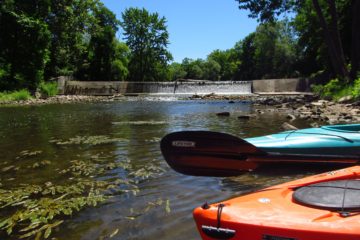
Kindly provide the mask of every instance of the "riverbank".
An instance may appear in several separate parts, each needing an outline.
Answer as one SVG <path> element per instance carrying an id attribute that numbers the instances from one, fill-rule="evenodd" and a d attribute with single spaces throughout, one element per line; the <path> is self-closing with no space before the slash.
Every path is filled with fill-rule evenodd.
<path id="1" fill-rule="evenodd" d="M 205 100 L 209 101 L 224 100 L 229 102 L 230 104 L 242 101 L 252 102 L 255 108 L 255 114 L 262 114 L 264 111 L 264 107 L 270 108 L 274 111 L 278 111 L 287 114 L 290 122 L 298 118 L 313 121 L 315 125 L 360 122 L 360 101 L 348 101 L 336 102 L 318 99 L 316 96 L 309 94 L 286 94 L 246 95 L 223 95 L 209 94 L 207 95 L 195 95 L 188 97 L 181 97 L 180 100 Z M 128 95 L 116 94 L 118 95 L 106 96 L 92 96 L 70 95 L 60 95 L 43 99 L 33 99 L 17 101 L 4 101 L 0 102 L 0 106 L 25 106 L 49 104 L 85 103 L 103 102 L 124 101 L 137 97 L 141 98 L 145 96 L 136 95 Z"/>
<path id="2" fill-rule="evenodd" d="M 337 102 L 319 99 L 315 96 L 297 96 L 289 97 L 283 96 L 278 98 L 261 98 L 253 102 L 258 105 L 265 105 L 272 106 L 280 111 L 284 111 L 288 113 L 288 117 L 289 121 L 293 121 L 297 118 L 303 119 L 307 120 L 312 121 L 314 126 L 329 124 L 354 123 L 360 122 L 360 101 L 351 101 L 344 99 L 343 101 Z"/>
<path id="3" fill-rule="evenodd" d="M 26 100 L 14 101 L 0 101 L 0 105 L 5 106 L 22 106 L 33 105 L 54 104 L 79 103 L 101 102 L 109 102 L 117 100 L 124 100 L 125 96 L 120 94 L 119 95 L 105 96 L 96 96 L 74 95 L 61 95 L 45 98 L 47 99 L 39 98 L 34 98 Z"/>
<path id="4" fill-rule="evenodd" d="M 251 101 L 255 107 L 255 114 L 264 114 L 264 107 L 269 107 L 273 111 L 278 111 L 287 114 L 290 123 L 298 118 L 308 120 L 313 122 L 312 125 L 316 126 L 329 124 L 354 123 L 360 122 L 360 101 L 353 101 L 350 99 L 345 98 L 338 102 L 319 99 L 317 96 L 309 94 L 275 94 L 243 96 L 220 96 L 213 94 L 203 96 L 195 95 L 190 99 L 215 100 L 228 100 L 230 103 L 234 103 L 239 100 L 247 101 Z"/>

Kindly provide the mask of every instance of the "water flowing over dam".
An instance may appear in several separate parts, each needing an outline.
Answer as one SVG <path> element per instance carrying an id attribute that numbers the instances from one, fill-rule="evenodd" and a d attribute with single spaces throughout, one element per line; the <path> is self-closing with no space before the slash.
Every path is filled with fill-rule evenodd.
<path id="1" fill-rule="evenodd" d="M 59 92 L 62 94 L 87 95 L 102 95 L 125 94 L 144 94 L 167 95 L 183 95 L 204 94 L 208 94 L 237 95 L 252 94 L 252 81 L 201 81 L 197 80 L 195 81 L 186 81 L 164 82 L 115 82 L 93 81 L 89 82 L 79 81 L 59 81 Z"/>
<path id="2" fill-rule="evenodd" d="M 287 79 L 267 79 L 247 81 L 218 81 L 196 80 L 181 80 L 169 82 L 134 82 L 98 81 L 75 81 L 70 78 L 64 77 L 58 77 L 58 86 L 59 94 L 72 95 L 100 95 L 128 94 L 161 95 L 192 95 L 197 94 L 202 95 L 214 93 L 220 95 L 245 95 L 255 93 L 290 93 L 309 92 L 312 82 L 308 79 L 297 78 Z"/>
<path id="3" fill-rule="evenodd" d="M 225 95 L 228 94 L 251 94 L 251 82 L 245 81 L 212 81 L 214 82 L 206 81 L 199 81 L 195 82 L 172 82 L 168 83 L 164 82 L 153 83 L 148 85 L 149 88 L 147 92 L 151 94 L 178 94 L 182 95 L 191 94 L 210 94 L 212 93 Z"/>

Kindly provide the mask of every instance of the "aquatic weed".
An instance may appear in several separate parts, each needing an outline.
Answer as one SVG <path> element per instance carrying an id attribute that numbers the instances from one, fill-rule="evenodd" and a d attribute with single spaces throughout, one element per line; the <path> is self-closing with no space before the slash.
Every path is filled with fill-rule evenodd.
<path id="1" fill-rule="evenodd" d="M 135 171 L 132 167 L 129 160 L 109 163 L 100 163 L 95 161 L 73 160 L 68 167 L 60 171 L 60 174 L 69 175 L 68 179 L 65 183 L 59 184 L 48 182 L 41 184 L 24 184 L 12 189 L 4 189 L 0 188 L 0 211 L 2 218 L 0 221 L 0 230 L 15 238 L 22 239 L 28 238 L 43 239 L 49 238 L 55 228 L 58 228 L 67 218 L 72 216 L 86 207 L 93 207 L 107 200 L 113 196 L 119 194 L 130 193 L 135 195 L 139 192 L 139 188 L 137 184 L 140 179 L 147 179 L 162 172 L 162 170 L 153 163 L 150 163 L 139 170 Z M 121 169 L 127 173 L 123 177 L 109 178 L 102 180 L 96 178 L 113 169 Z M 144 209 L 145 212 L 160 204 L 160 200 L 159 202 L 151 204 Z M 36 169 L 41 166 L 42 160 L 36 165 L 31 166 Z M 47 161 L 43 161 L 45 165 L 49 163 Z"/>
<path id="2" fill-rule="evenodd" d="M 50 140 L 51 143 L 54 143 L 58 145 L 79 145 L 83 144 L 88 145 L 94 145 L 107 144 L 111 143 L 128 141 L 128 140 L 120 138 L 111 138 L 108 136 L 100 135 L 98 136 L 77 136 L 64 141 L 56 139 Z"/>

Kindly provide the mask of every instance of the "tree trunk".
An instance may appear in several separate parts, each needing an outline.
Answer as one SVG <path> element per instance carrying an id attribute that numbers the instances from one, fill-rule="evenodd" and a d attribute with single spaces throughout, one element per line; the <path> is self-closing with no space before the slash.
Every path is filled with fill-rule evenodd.
<path id="1" fill-rule="evenodd" d="M 353 0 L 352 3 L 352 33 L 351 64 L 351 69 L 350 78 L 355 79 L 359 70 L 360 62 L 360 1 L 358 0 Z"/>
<path id="2" fill-rule="evenodd" d="M 334 41 L 334 44 L 337 55 L 339 61 L 342 75 L 349 79 L 349 73 L 347 69 L 346 64 L 345 57 L 342 44 L 340 35 L 338 27 L 338 16 L 336 8 L 336 5 L 334 0 L 327 0 L 329 7 L 330 14 L 331 18 L 330 30 Z"/>
<path id="3" fill-rule="evenodd" d="M 338 49 L 341 47 L 337 44 L 336 45 L 336 40 L 334 39 L 334 35 L 332 35 L 328 25 L 326 21 L 320 6 L 318 0 L 312 0 L 316 13 L 319 18 L 320 24 L 324 34 L 324 39 L 328 47 L 329 54 L 331 63 L 335 74 L 336 75 L 343 78 L 347 78 L 348 76 L 346 68 L 346 66 L 344 58 L 342 60 L 341 54 Z M 332 16 L 333 21 L 336 21 L 336 16 Z M 335 31 L 337 30 L 338 32 L 338 28 L 336 27 Z M 330 7 L 331 9 L 331 5 L 330 3 Z M 336 14 L 336 10 L 335 8 L 335 12 Z"/>

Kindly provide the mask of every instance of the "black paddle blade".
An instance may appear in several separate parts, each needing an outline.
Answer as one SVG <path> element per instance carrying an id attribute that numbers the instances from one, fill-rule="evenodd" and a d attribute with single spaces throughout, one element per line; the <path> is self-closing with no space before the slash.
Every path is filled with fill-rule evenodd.
<path id="1" fill-rule="evenodd" d="M 176 171 L 187 175 L 202 176 L 234 176 L 246 171 L 251 170 L 257 167 L 256 162 L 248 161 L 248 157 L 252 155 L 266 155 L 266 153 L 260 150 L 253 145 L 242 139 L 231 135 L 217 132 L 205 131 L 184 131 L 167 134 L 161 141 L 161 150 L 164 157 L 168 164 Z"/>

